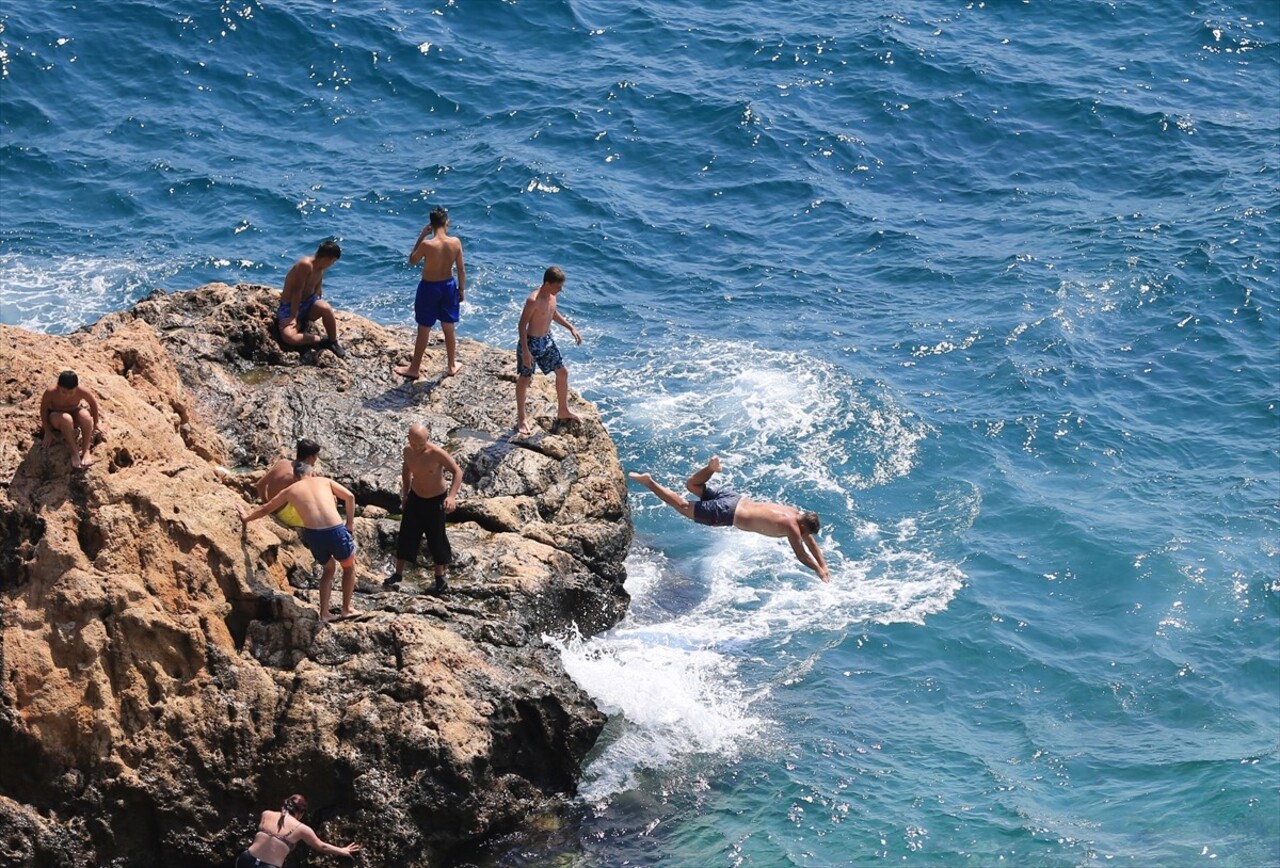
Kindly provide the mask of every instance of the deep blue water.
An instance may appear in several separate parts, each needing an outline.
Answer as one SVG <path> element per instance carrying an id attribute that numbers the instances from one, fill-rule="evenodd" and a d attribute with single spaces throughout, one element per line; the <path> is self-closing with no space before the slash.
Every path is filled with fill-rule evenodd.
<path id="1" fill-rule="evenodd" d="M 1274 865 L 1280 862 L 1280 184 L 1280 5 L 1272 2 L 798 2 L 777 4 L 456 0 L 435 6 L 371 0 L 69 3 L 8 0 L 0 13 L 0 321 L 36 330 L 71 331 L 160 287 L 180 291 L 214 280 L 279 284 L 289 263 L 332 234 L 345 248 L 325 284 L 334 303 L 387 323 L 409 323 L 415 275 L 404 259 L 431 206 L 445 204 L 466 247 L 470 283 L 459 334 L 509 347 L 523 297 L 550 263 L 569 273 L 561 307 L 585 334 L 583 347 L 566 349 L 572 384 L 601 408 L 627 469 L 646 469 L 673 486 L 714 452 L 737 487 L 819 510 L 833 583 L 820 586 L 777 541 L 691 525 L 636 488 L 631 616 L 603 638 L 557 638 L 569 669 L 613 717 L 584 781 L 580 825 L 496 847 L 494 864 L 844 865 Z"/>

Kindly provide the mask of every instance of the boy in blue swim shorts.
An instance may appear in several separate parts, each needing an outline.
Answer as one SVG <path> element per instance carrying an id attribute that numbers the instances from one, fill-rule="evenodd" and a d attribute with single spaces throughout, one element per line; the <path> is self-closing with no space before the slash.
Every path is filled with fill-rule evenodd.
<path id="1" fill-rule="evenodd" d="M 550 333 L 550 326 L 554 321 L 569 330 L 578 345 L 582 342 L 581 334 L 557 311 L 557 297 L 563 288 L 566 278 L 562 269 L 553 265 L 545 271 L 542 285 L 526 301 L 518 327 L 516 401 L 517 405 L 517 429 L 520 437 L 529 437 L 533 432 L 526 418 L 526 400 L 528 387 L 535 370 L 535 361 L 544 374 L 554 374 L 558 406 L 557 421 L 576 421 L 580 418 L 570 410 L 567 402 L 568 374 L 557 346 Z"/>
<path id="2" fill-rule="evenodd" d="M 341 256 L 341 248 L 335 241 L 329 240 L 320 244 L 315 255 L 300 258 L 287 273 L 278 306 L 277 317 L 280 340 L 285 345 L 302 349 L 329 349 L 340 358 L 345 358 L 346 352 L 338 341 L 336 320 L 332 306 L 322 299 L 324 274 Z M 326 333 L 325 338 L 307 332 L 307 324 L 317 319 L 321 320 Z"/>
<path id="3" fill-rule="evenodd" d="M 460 317 L 460 304 L 465 298 L 466 273 L 461 241 L 447 234 L 450 223 L 447 210 L 438 207 L 431 212 L 428 225 L 423 228 L 409 256 L 410 264 L 422 263 L 421 278 L 417 287 L 414 306 L 417 333 L 411 363 L 393 367 L 393 373 L 409 380 L 421 378 L 421 361 L 430 338 L 430 331 L 438 321 L 445 338 L 447 361 L 446 377 L 455 375 L 460 370 L 456 358 L 456 325 Z"/>
<path id="4" fill-rule="evenodd" d="M 322 623 L 353 618 L 363 614 L 351 608 L 355 582 L 355 545 L 352 533 L 354 527 L 355 503 L 353 493 L 336 482 L 313 474 L 311 464 L 302 460 L 293 462 L 294 482 L 256 509 L 247 512 L 242 505 L 236 505 L 244 524 L 278 511 L 287 505 L 293 508 L 303 524 L 303 539 L 316 562 L 324 567 L 320 584 L 320 619 Z M 343 598 L 341 615 L 335 618 L 330 613 L 329 606 L 333 579 L 338 565 L 343 567 Z M 337 511 L 336 500 L 344 502 L 345 522 Z"/>

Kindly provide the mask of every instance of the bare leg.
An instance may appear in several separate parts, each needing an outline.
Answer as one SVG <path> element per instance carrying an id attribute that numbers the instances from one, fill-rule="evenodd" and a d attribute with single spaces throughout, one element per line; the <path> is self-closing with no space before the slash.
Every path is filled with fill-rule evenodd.
<path id="1" fill-rule="evenodd" d="M 342 610 L 342 617 L 346 618 L 360 615 L 363 612 L 356 611 L 351 608 L 353 594 L 355 586 L 355 565 L 354 558 L 349 566 L 344 566 L 343 571 L 342 594 L 343 599 Z"/>
<path id="2" fill-rule="evenodd" d="M 567 403 L 568 379 L 568 373 L 566 368 L 562 367 L 555 371 L 556 383 L 556 392 L 558 404 L 557 418 L 567 420 L 578 421 L 579 417 L 570 410 Z"/>
<path id="3" fill-rule="evenodd" d="M 671 506 L 686 517 L 692 519 L 694 503 L 686 499 L 677 493 L 655 482 L 649 474 L 632 472 L 628 474 L 630 478 L 647 487 L 664 502 Z"/>
<path id="4" fill-rule="evenodd" d="M 714 474 L 721 470 L 721 463 L 719 457 L 713 455 L 706 466 L 700 469 L 687 479 L 685 488 L 700 498 L 704 495 L 706 484 Z"/>
<path id="5" fill-rule="evenodd" d="M 394 373 L 408 379 L 417 379 L 421 377 L 421 361 L 430 338 L 431 328 L 418 325 L 412 359 L 408 366 L 397 366 L 392 369 Z"/>
<path id="6" fill-rule="evenodd" d="M 292 325 L 281 325 L 280 332 L 281 339 L 284 344 L 295 347 L 312 347 L 317 344 L 323 343 L 328 339 L 300 331 L 296 323 Z"/>
<path id="7" fill-rule="evenodd" d="M 520 436 L 529 436 L 533 433 L 526 419 L 526 400 L 529 383 L 531 378 L 527 376 L 521 376 L 517 378 L 516 387 L 517 419 L 517 425 Z"/>
<path id="8" fill-rule="evenodd" d="M 322 320 L 325 331 L 329 341 L 335 343 L 337 342 L 337 331 L 336 320 L 332 306 L 322 300 L 315 303 L 308 315 L 309 321 Z"/>
<path id="9" fill-rule="evenodd" d="M 329 623 L 332 619 L 329 608 L 333 581 L 337 563 L 335 559 L 331 557 L 324 567 L 319 589 L 320 593 L 320 619 L 322 623 Z"/>
<path id="10" fill-rule="evenodd" d="M 76 441 L 76 424 L 73 420 L 71 414 L 64 412 L 50 413 L 50 422 L 55 429 L 62 433 L 65 442 L 69 450 L 73 469 L 78 469 L 82 467 L 81 451 Z"/>
<path id="11" fill-rule="evenodd" d="M 91 453 L 95 427 L 92 415 L 82 406 L 76 413 L 76 427 L 79 431 L 81 448 L 80 455 L 80 463 L 81 467 L 91 465 L 94 460 Z"/>
<path id="12" fill-rule="evenodd" d="M 454 376 L 459 371 L 460 367 L 456 359 L 456 324 L 441 322 L 441 329 L 444 335 L 447 355 L 447 370 L 445 376 Z"/>

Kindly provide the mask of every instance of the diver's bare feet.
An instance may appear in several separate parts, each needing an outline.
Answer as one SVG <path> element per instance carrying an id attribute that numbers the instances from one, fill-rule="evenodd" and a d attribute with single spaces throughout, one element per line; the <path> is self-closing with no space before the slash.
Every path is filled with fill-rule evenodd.
<path id="1" fill-rule="evenodd" d="M 557 416 L 557 421 L 562 421 L 577 422 L 581 421 L 579 416 L 578 416 L 571 411 L 566 409 Z"/>
<path id="2" fill-rule="evenodd" d="M 83 464 L 80 453 L 73 451 L 71 455 L 71 465 L 74 470 L 79 470 L 83 468 Z"/>
<path id="3" fill-rule="evenodd" d="M 408 380 L 417 380 L 421 378 L 421 371 L 414 369 L 412 365 L 402 365 L 393 367 L 392 373 Z"/>
<path id="4" fill-rule="evenodd" d="M 718 456 L 712 455 L 708 463 L 708 466 L 712 471 L 717 473 L 721 471 L 722 467 L 721 462 Z"/>
<path id="5" fill-rule="evenodd" d="M 445 375 L 445 377 L 450 377 L 454 376 L 462 369 L 463 365 L 456 363 L 447 368 Z"/>
<path id="6" fill-rule="evenodd" d="M 80 457 L 80 468 L 87 467 L 96 461 L 89 450 L 85 450 Z"/>
<path id="7" fill-rule="evenodd" d="M 653 481 L 650 474 L 644 473 L 631 472 L 627 475 L 632 479 L 647 487 L 652 487 Z"/>
<path id="8" fill-rule="evenodd" d="M 533 433 L 532 429 L 528 422 L 524 420 L 520 420 L 518 423 L 518 434 L 522 437 L 530 437 Z"/>

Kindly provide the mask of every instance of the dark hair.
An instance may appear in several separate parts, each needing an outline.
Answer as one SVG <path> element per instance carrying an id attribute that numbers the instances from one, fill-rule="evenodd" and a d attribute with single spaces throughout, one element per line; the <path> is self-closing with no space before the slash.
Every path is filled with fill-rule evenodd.
<path id="1" fill-rule="evenodd" d="M 550 266 L 544 273 L 543 283 L 559 284 L 564 283 L 566 278 L 563 270 L 557 266 Z"/>
<path id="2" fill-rule="evenodd" d="M 318 456 L 321 449 L 320 445 L 314 441 L 308 438 L 303 438 L 297 441 L 296 448 L 296 461 L 303 461 L 309 457 Z"/>
<path id="3" fill-rule="evenodd" d="M 60 373 L 57 382 L 58 386 L 67 389 L 74 389 L 78 387 L 78 377 L 75 372 L 68 370 Z"/>
<path id="4" fill-rule="evenodd" d="M 335 240 L 330 239 L 321 243 L 317 249 L 316 258 L 330 258 L 336 260 L 340 259 L 341 255 L 341 249 L 339 245 Z"/>
<path id="5" fill-rule="evenodd" d="M 306 813 L 308 806 L 306 798 L 299 794 L 293 794 L 288 797 L 283 804 L 281 810 L 281 815 L 277 827 L 278 832 L 282 830 L 284 815 L 287 814 L 297 819 Z"/>
<path id="6" fill-rule="evenodd" d="M 295 460 L 292 465 L 295 478 L 301 478 L 310 474 L 312 469 L 311 465 L 304 461 L 300 460 Z"/>
<path id="7" fill-rule="evenodd" d="M 430 212 L 430 226 L 434 229 L 438 229 L 444 226 L 449 221 L 448 212 L 444 207 L 437 207 Z"/>
<path id="8" fill-rule="evenodd" d="M 807 511 L 799 515 L 798 522 L 802 530 L 810 534 L 816 534 L 822 525 L 819 517 L 815 512 Z"/>

